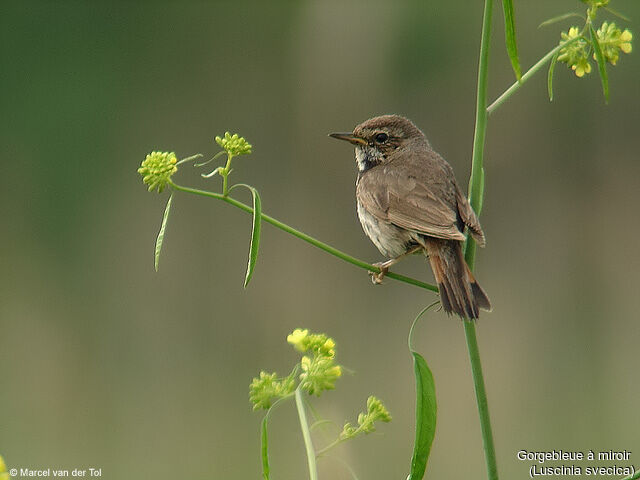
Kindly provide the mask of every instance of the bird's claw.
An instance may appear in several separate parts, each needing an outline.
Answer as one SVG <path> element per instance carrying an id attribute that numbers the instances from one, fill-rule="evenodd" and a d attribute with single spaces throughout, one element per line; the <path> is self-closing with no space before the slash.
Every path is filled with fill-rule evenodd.
<path id="1" fill-rule="evenodd" d="M 388 272 L 389 268 L 382 263 L 374 263 L 373 266 L 377 267 L 381 270 L 379 272 L 375 272 L 371 271 L 368 272 L 371 277 L 372 283 L 376 285 L 382 284 L 383 279 Z"/>

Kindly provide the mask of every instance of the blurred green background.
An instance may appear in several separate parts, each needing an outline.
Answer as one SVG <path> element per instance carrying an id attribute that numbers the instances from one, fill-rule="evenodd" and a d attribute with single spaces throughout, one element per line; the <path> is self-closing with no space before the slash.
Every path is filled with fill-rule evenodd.
<path id="1" fill-rule="evenodd" d="M 227 205 L 183 194 L 176 195 L 159 274 L 153 271 L 153 246 L 167 195 L 148 194 L 135 170 L 150 150 L 175 150 L 179 157 L 218 151 L 212 137 L 228 130 L 242 134 L 254 145 L 254 155 L 236 159 L 233 178 L 259 188 L 265 212 L 361 258 L 375 262 L 382 258 L 362 232 L 355 215 L 353 150 L 327 136 L 381 113 L 400 113 L 412 118 L 453 166 L 461 184 L 466 185 L 469 173 L 482 2 L 71 2 L 3 1 L 0 17 L 1 89 L 0 142 L 3 148 L 0 307 L 0 450 L 10 467 L 102 467 L 104 478 L 259 478 L 259 414 L 252 412 L 247 398 L 250 379 L 262 369 L 286 372 L 298 357 L 284 339 L 297 326 L 328 333 L 337 340 L 339 362 L 356 372 L 315 403 L 322 415 L 339 423 L 353 419 L 371 393 L 383 398 L 395 421 L 335 452 L 364 479 L 406 478 L 413 439 L 414 383 L 406 339 L 412 318 L 434 295 L 390 280 L 375 288 L 364 273 L 265 224 L 259 262 L 249 289 L 242 289 L 251 217 Z M 610 69 L 611 102 L 605 107 L 596 71 L 581 81 L 561 64 L 556 70 L 554 103 L 546 98 L 546 73 L 540 73 L 490 119 L 486 157 L 486 197 L 482 219 L 489 245 L 478 255 L 478 278 L 492 299 L 494 311 L 481 317 L 478 327 L 500 469 L 504 478 L 524 478 L 529 465 L 515 459 L 518 449 L 631 449 L 633 463 L 640 464 L 639 369 L 638 220 L 640 93 L 640 54 L 636 50 Z M 415 343 L 434 371 L 439 403 L 438 429 L 427 474 L 431 478 L 483 478 L 484 460 L 463 330 L 459 320 L 432 313 L 417 327 Z M 572 21 L 537 29 L 542 20 L 583 6 L 575 0 L 515 1 L 522 64 L 527 67 L 553 47 Z M 304 451 L 293 404 L 280 408 L 273 417 L 271 449 L 274 478 L 306 478 Z M 514 81 L 503 43 L 502 11 L 496 3 L 489 97 L 494 98 Z M 204 180 L 189 166 L 175 177 L 179 183 L 217 190 L 219 179 Z M 340 461 L 325 458 L 319 464 L 321 478 L 350 479 Z M 430 280 L 426 262 L 416 257 L 402 263 L 398 271 Z M 640 6 L 635 0 L 614 0 L 611 6 L 638 21 Z M 640 38 L 636 23 L 625 24 Z"/>

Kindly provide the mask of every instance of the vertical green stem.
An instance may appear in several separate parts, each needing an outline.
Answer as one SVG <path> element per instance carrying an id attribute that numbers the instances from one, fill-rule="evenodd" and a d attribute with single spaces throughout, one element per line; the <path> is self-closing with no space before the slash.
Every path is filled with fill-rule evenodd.
<path id="1" fill-rule="evenodd" d="M 484 185 L 483 157 L 486 134 L 487 116 L 487 88 L 493 0 L 485 0 L 478 77 L 476 115 L 473 149 L 471 176 L 469 184 L 469 201 L 479 216 L 482 205 Z M 477 341 L 475 325 L 472 321 L 464 320 L 464 328 L 470 360 L 481 427 L 488 480 L 497 480 L 498 476 L 496 458 L 485 387 Z M 474 269 L 476 245 L 472 238 L 469 238 L 465 249 L 465 258 L 470 268 Z"/>
<path id="2" fill-rule="evenodd" d="M 300 388 L 295 389 L 295 400 L 304 441 L 306 450 L 309 469 L 310 480 L 317 480 L 318 478 L 316 464 L 316 456 L 312 441 L 307 419 Z"/>
<path id="3" fill-rule="evenodd" d="M 464 327 L 474 383 L 478 411 L 479 413 L 487 471 L 487 478 L 491 480 L 498 480 L 498 475 L 494 444 L 484 380 L 477 340 L 474 321 L 464 320 Z"/>
<path id="4" fill-rule="evenodd" d="M 226 164 L 224 168 L 220 170 L 220 175 L 222 176 L 223 180 L 223 197 L 227 197 L 229 192 L 228 187 L 228 176 L 230 172 L 231 161 L 232 161 L 233 156 L 229 153 L 226 155 L 228 156 Z"/>

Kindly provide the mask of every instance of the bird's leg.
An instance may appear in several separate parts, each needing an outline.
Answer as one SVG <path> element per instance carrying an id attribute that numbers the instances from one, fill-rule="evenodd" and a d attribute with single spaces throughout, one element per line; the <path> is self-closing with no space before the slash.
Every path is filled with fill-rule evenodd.
<path id="1" fill-rule="evenodd" d="M 390 267 L 401 260 L 403 258 L 408 255 L 415 253 L 423 248 L 421 245 L 416 245 L 403 254 L 399 256 L 384 262 L 378 262 L 373 264 L 374 266 L 379 268 L 381 272 L 375 272 L 369 271 L 371 279 L 374 284 L 381 284 L 384 277 L 388 272 Z"/>

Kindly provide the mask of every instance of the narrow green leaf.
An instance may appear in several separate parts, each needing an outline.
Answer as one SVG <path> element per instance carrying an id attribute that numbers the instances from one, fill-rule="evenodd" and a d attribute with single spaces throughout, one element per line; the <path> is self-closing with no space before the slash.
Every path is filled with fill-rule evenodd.
<path id="1" fill-rule="evenodd" d="M 580 18 L 584 20 L 583 16 L 579 14 L 574 12 L 569 12 L 571 13 L 567 13 L 553 17 L 541 23 L 541 24 L 537 27 L 540 28 L 559 22 L 568 18 L 576 17 Z"/>
<path id="2" fill-rule="evenodd" d="M 606 68 L 606 62 L 600 45 L 598 40 L 596 31 L 594 29 L 590 24 L 591 41 L 595 54 L 599 69 L 600 76 L 602 84 L 603 92 L 607 104 L 609 100 L 609 91 L 608 78 Z"/>
<path id="3" fill-rule="evenodd" d="M 558 50 L 552 58 L 549 69 L 548 74 L 548 80 L 547 82 L 549 99 L 552 102 L 554 97 L 553 94 L 553 78 L 555 67 L 556 66 L 559 54 Z"/>
<path id="4" fill-rule="evenodd" d="M 435 434 L 437 411 L 434 380 L 431 372 L 424 358 L 413 349 L 412 344 L 413 331 L 419 319 L 429 310 L 441 302 L 436 301 L 423 309 L 415 318 L 410 329 L 408 340 L 408 346 L 414 361 L 414 369 L 416 380 L 416 433 L 413 454 L 411 464 L 411 472 L 406 480 L 421 480 L 424 476 L 428 459 Z"/>
<path id="5" fill-rule="evenodd" d="M 253 198 L 253 209 L 252 232 L 247 270 L 244 283 L 244 287 L 246 288 L 251 279 L 258 256 L 260 240 L 261 224 L 262 217 L 261 210 L 261 200 L 258 191 L 252 186 L 245 184 L 236 184 L 229 188 L 229 193 L 234 189 L 238 187 L 244 187 L 251 191 Z"/>
<path id="6" fill-rule="evenodd" d="M 158 272 L 159 260 L 161 251 L 164 239 L 166 227 L 168 220 L 171 207 L 173 194 L 171 194 L 167 202 L 164 213 L 162 222 L 161 227 L 156 240 L 155 249 L 155 257 L 154 261 L 155 271 Z"/>
<path id="7" fill-rule="evenodd" d="M 244 287 L 246 288 L 251 279 L 258 256 L 260 240 L 261 224 L 261 202 L 260 197 L 256 189 L 252 187 L 250 187 L 253 197 L 253 211 L 252 232 L 248 264 L 247 270 L 244 283 Z"/>
<path id="8" fill-rule="evenodd" d="M 408 480 L 421 480 L 424 476 L 428 459 L 435 434 L 437 410 L 434 379 L 430 370 L 426 362 L 422 356 L 413 350 L 412 355 L 414 359 L 414 367 L 416 379 L 416 393 L 417 397 L 416 406 L 416 432 L 413 456 L 411 463 L 411 473 Z"/>
<path id="9" fill-rule="evenodd" d="M 505 24 L 505 36 L 507 51 L 516 77 L 519 82 L 521 79 L 521 70 L 518 55 L 518 51 L 516 39 L 513 0 L 502 0 L 503 5 Z"/>
<path id="10" fill-rule="evenodd" d="M 261 448 L 262 470 L 263 480 L 269 480 L 270 476 L 270 468 L 268 454 L 268 433 L 267 429 L 268 421 L 268 413 L 263 419 L 261 425 Z"/>

